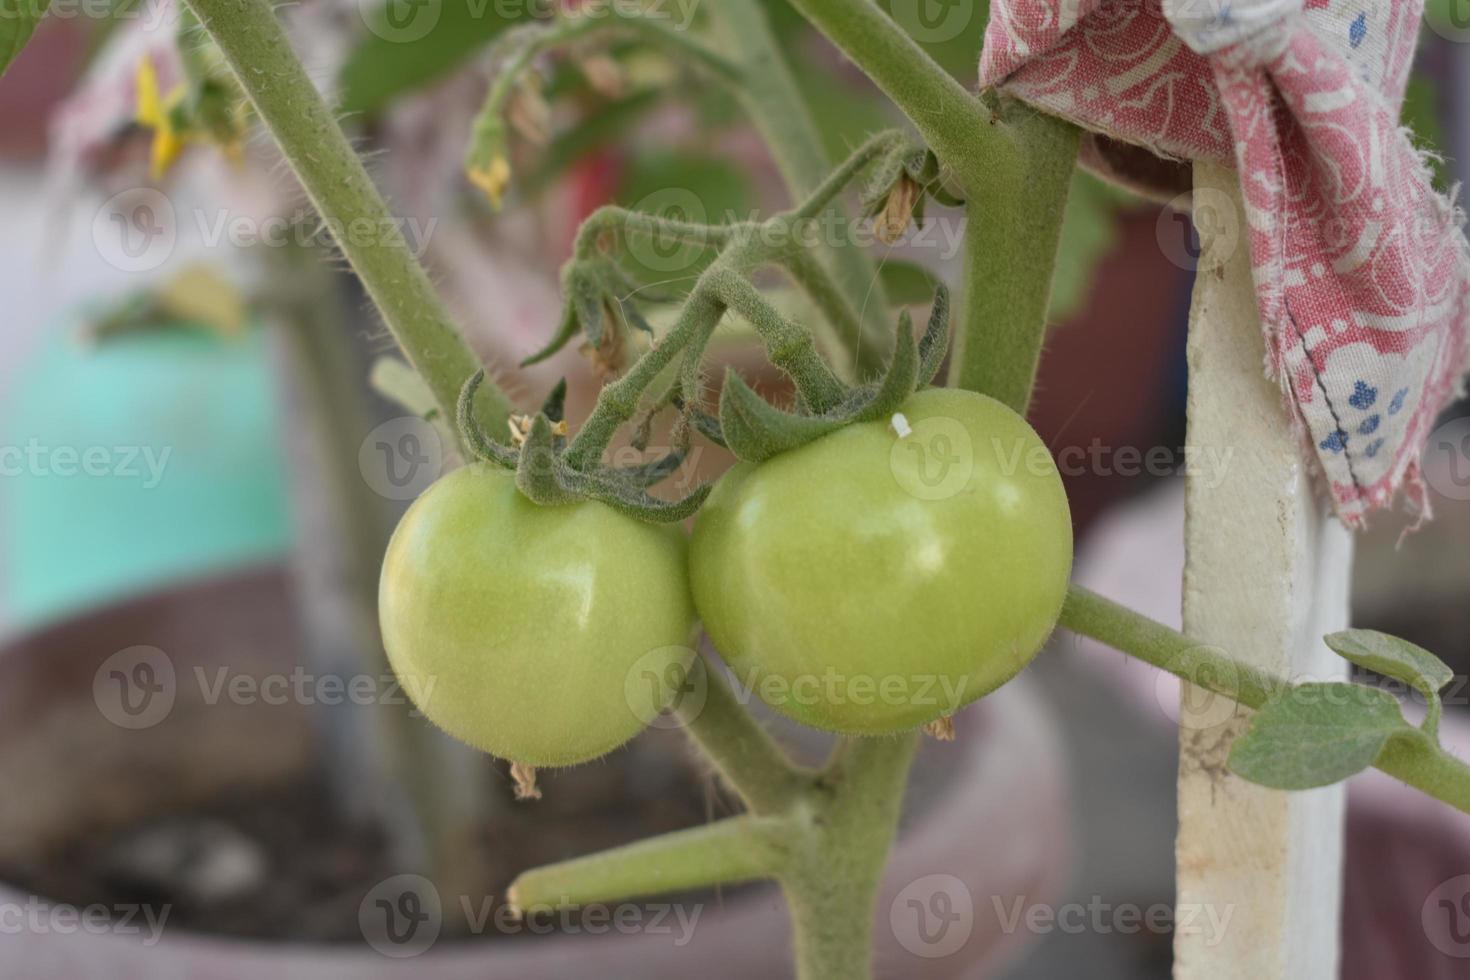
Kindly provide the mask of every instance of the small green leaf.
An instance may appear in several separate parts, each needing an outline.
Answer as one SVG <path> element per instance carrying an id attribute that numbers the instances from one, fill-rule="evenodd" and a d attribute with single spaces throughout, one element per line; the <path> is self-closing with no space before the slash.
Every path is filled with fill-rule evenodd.
<path id="1" fill-rule="evenodd" d="M 1327 635 L 1324 640 L 1330 648 L 1352 663 L 1409 684 L 1428 697 L 1436 696 L 1454 677 L 1453 670 L 1430 651 L 1392 635 L 1372 630 L 1352 629 Z"/>
<path id="2" fill-rule="evenodd" d="M 1403 718 L 1396 698 L 1380 689 L 1340 682 L 1312 682 L 1293 686 L 1265 704 L 1254 717 L 1250 730 L 1235 742 L 1229 757 L 1229 769 L 1251 782 L 1278 789 L 1302 790 L 1336 783 L 1370 767 L 1393 735 L 1413 732 Z"/>
<path id="3" fill-rule="evenodd" d="M 49 0 L 0 0 L 0 76 L 4 73 L 26 45 L 49 6 Z"/>

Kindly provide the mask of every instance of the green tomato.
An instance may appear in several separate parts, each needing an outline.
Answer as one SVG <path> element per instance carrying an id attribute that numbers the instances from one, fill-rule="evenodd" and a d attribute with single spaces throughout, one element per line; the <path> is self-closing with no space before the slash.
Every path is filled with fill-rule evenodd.
<path id="1" fill-rule="evenodd" d="M 1011 679 L 1038 652 L 1056 622 L 1067 586 L 1072 554 L 1071 513 L 1051 454 L 1025 420 L 994 399 L 964 391 L 931 389 L 912 396 L 900 411 L 911 431 L 901 438 L 891 422 L 858 423 L 757 466 L 741 463 L 724 476 L 696 519 L 690 563 L 695 604 L 712 639 L 742 684 L 782 713 L 814 727 L 854 734 L 884 734 L 910 729 L 952 713 Z"/>
<path id="2" fill-rule="evenodd" d="M 625 743 L 670 703 L 694 657 L 690 644 L 695 617 L 687 585 L 687 539 L 677 528 L 656 526 L 631 519 L 596 501 L 542 507 L 521 496 L 511 473 L 479 463 L 456 471 L 435 482 L 410 508 L 392 536 L 381 573 L 379 605 L 383 640 L 392 666 L 422 713 L 450 734 L 493 755 L 535 767 L 569 766 L 596 758 Z"/>

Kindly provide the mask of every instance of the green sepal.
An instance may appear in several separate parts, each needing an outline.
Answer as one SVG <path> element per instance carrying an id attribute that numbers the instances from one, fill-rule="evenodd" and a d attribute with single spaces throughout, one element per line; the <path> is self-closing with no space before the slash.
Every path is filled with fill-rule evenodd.
<path id="1" fill-rule="evenodd" d="M 719 423 L 726 445 L 738 458 L 750 462 L 761 462 L 783 452 L 796 448 L 839 429 L 846 423 L 846 419 L 788 413 L 768 403 L 752 390 L 731 367 L 727 372 L 719 403 Z"/>
<path id="2" fill-rule="evenodd" d="M 521 361 L 519 366 L 526 367 L 531 366 L 547 359 L 560 351 L 578 333 L 579 325 L 574 309 L 570 303 L 565 302 L 556 332 L 547 344 Z"/>
<path id="3" fill-rule="evenodd" d="M 473 411 L 474 397 L 485 376 L 484 370 L 480 369 L 470 376 L 462 387 L 457 403 L 456 422 L 463 442 L 470 452 L 479 459 L 513 470 L 518 467 L 519 457 L 515 449 L 497 442 L 489 437 L 480 426 Z"/>
<path id="4" fill-rule="evenodd" d="M 565 417 L 565 404 L 567 392 L 567 382 L 564 376 L 557 383 L 548 394 L 542 405 L 540 412 L 547 417 L 550 422 L 555 423 L 563 421 Z"/>
<path id="5" fill-rule="evenodd" d="M 686 496 L 674 501 L 665 501 L 602 473 L 581 473 L 563 467 L 561 474 L 566 489 L 574 495 L 597 500 L 626 515 L 645 522 L 658 524 L 682 521 L 694 515 L 714 488 L 712 483 L 702 484 Z"/>
<path id="6" fill-rule="evenodd" d="M 919 363 L 917 389 L 932 385 L 942 366 L 948 351 L 949 340 L 950 294 L 947 285 L 939 283 L 936 288 L 929 321 L 918 347 Z"/>
<path id="7" fill-rule="evenodd" d="M 893 356 L 881 380 L 852 390 L 844 400 L 824 413 L 814 415 L 781 410 L 762 399 L 731 369 L 727 373 L 720 400 L 719 424 L 727 448 L 743 461 L 759 462 L 806 444 L 852 423 L 877 420 L 892 415 L 915 390 L 920 378 L 919 358 L 909 313 L 902 312 Z M 947 326 L 947 302 L 936 295 L 937 318 L 932 317 L 925 339 L 931 352 L 938 342 L 929 335 Z"/>
<path id="8" fill-rule="evenodd" d="M 524 496 L 538 504 L 553 505 L 568 503 L 576 499 L 578 495 L 569 489 L 565 477 L 566 468 L 556 448 L 556 441 L 551 421 L 539 412 L 533 419 L 520 449 L 516 473 L 516 484 Z"/>
<path id="9" fill-rule="evenodd" d="M 696 407 L 687 406 L 682 398 L 676 396 L 671 404 L 686 418 L 696 431 L 706 439 L 721 448 L 729 449 L 719 419 L 715 416 Z"/>

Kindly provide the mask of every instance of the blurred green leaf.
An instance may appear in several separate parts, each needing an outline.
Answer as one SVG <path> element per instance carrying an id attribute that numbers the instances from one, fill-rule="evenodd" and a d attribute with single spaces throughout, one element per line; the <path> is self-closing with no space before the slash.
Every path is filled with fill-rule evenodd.
<path id="1" fill-rule="evenodd" d="M 1453 182 L 1453 175 L 1445 160 L 1446 137 L 1439 116 L 1438 94 L 1434 81 L 1418 73 L 1411 77 L 1407 88 L 1402 117 L 1404 125 L 1410 129 L 1418 146 L 1430 154 L 1430 166 L 1436 188 L 1445 193 Z"/>
<path id="2" fill-rule="evenodd" d="M 383 0 L 382 5 L 363 15 L 368 29 L 339 72 L 342 108 L 349 113 L 377 110 L 399 94 L 442 77 L 483 47 L 510 25 L 526 20 L 530 4 L 495 4 L 487 0 Z"/>
<path id="3" fill-rule="evenodd" d="M 1251 782 L 1278 789 L 1299 790 L 1334 784 L 1370 767 L 1393 735 L 1413 732 L 1403 718 L 1396 698 L 1377 688 L 1339 682 L 1294 685 L 1264 705 L 1254 717 L 1250 730 L 1235 742 L 1229 757 L 1229 769 Z"/>
<path id="4" fill-rule="evenodd" d="M 0 76 L 4 73 L 26 45 L 49 6 L 49 0 L 0 0 Z"/>

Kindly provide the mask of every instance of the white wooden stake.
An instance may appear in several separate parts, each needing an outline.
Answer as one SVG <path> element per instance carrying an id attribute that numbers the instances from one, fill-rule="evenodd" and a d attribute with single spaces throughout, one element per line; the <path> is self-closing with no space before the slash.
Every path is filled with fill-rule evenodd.
<path id="1" fill-rule="evenodd" d="M 1205 467 L 1187 483 L 1184 631 L 1278 675 L 1325 680 L 1346 675 L 1345 664 L 1324 646 L 1321 636 L 1346 624 L 1352 538 L 1316 498 L 1276 384 L 1264 376 L 1264 348 L 1253 289 L 1246 226 L 1236 171 L 1213 165 L 1195 165 L 1195 212 L 1204 250 L 1193 297 L 1188 344 L 1189 381 L 1188 440 L 1191 450 L 1222 453 L 1223 467 Z M 1229 775 L 1224 765 L 1232 739 L 1245 728 L 1245 709 L 1186 686 L 1181 714 L 1181 756 L 1178 786 L 1177 895 L 1180 911 L 1175 938 L 1175 978 L 1186 980 L 1333 980 L 1337 975 L 1344 795 L 1341 786 L 1296 794 L 1264 789 Z"/>

